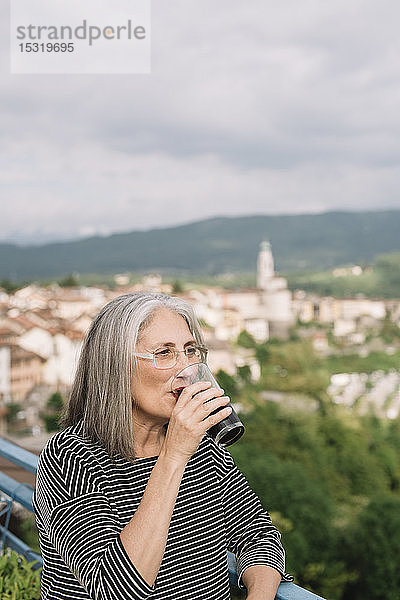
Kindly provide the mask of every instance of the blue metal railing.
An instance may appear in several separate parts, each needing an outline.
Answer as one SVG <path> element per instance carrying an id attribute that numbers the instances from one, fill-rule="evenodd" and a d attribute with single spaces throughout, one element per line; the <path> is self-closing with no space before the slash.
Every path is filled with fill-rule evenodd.
<path id="1" fill-rule="evenodd" d="M 42 557 L 36 553 L 26 544 L 11 532 L 8 529 L 13 503 L 17 502 L 29 511 L 33 512 L 32 499 L 33 488 L 28 484 L 18 482 L 0 471 L 0 491 L 3 497 L 4 507 L 0 512 L 0 515 L 6 515 L 4 526 L 0 525 L 0 550 L 6 545 L 25 557 L 30 562 L 35 560 L 38 568 L 42 565 Z M 37 467 L 38 457 L 32 453 L 25 450 L 1 438 L 0 439 L 0 456 L 1 456 L 25 470 L 36 475 Z"/>
<path id="2" fill-rule="evenodd" d="M 0 471 L 0 492 L 4 496 L 5 508 L 1 511 L 0 515 L 6 513 L 6 521 L 4 526 L 0 526 L 0 549 L 6 545 L 26 557 L 28 561 L 37 561 L 37 567 L 43 565 L 41 556 L 32 551 L 24 542 L 8 530 L 8 525 L 13 502 L 17 502 L 33 513 L 32 500 L 33 488 L 29 485 L 20 483 Z M 37 470 L 38 456 L 0 437 L 0 456 L 31 473 L 36 474 Z M 323 598 L 292 583 L 282 582 L 279 587 L 275 600 L 324 600 Z M 228 551 L 229 578 L 232 584 L 237 586 L 236 560 L 234 555 Z"/>

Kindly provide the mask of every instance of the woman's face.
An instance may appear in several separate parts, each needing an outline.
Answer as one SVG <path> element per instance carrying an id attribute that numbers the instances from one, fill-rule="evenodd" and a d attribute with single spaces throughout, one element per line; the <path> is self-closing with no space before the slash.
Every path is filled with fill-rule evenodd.
<path id="1" fill-rule="evenodd" d="M 183 352 L 181 352 L 177 364 L 173 367 L 166 369 L 156 369 L 153 360 L 137 358 L 138 367 L 134 369 L 131 386 L 134 403 L 135 416 L 143 423 L 165 424 L 169 419 L 176 402 L 176 398 L 171 391 L 171 384 L 175 375 L 186 366 L 199 360 L 189 360 Z M 188 345 L 196 343 L 184 318 L 175 312 L 165 308 L 160 308 L 155 313 L 149 324 L 140 334 L 136 348 L 137 352 L 151 353 L 167 345 L 182 351 Z"/>

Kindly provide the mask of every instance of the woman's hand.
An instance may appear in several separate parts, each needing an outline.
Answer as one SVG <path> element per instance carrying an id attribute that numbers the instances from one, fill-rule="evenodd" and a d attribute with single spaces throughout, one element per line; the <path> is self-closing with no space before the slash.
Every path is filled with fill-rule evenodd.
<path id="1" fill-rule="evenodd" d="M 196 451 L 207 430 L 227 417 L 231 412 L 233 408 L 225 406 L 229 403 L 229 398 L 225 396 L 223 390 L 212 387 L 209 382 L 197 382 L 185 388 L 181 393 L 171 415 L 166 435 L 161 452 L 167 456 L 176 460 L 187 462 Z M 215 414 L 210 414 L 220 407 L 224 407 Z"/>

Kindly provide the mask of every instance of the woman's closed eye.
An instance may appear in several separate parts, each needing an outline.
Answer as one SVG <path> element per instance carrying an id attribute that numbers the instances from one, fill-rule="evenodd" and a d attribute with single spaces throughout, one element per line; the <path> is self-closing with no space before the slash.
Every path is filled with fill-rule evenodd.
<path id="1" fill-rule="evenodd" d="M 160 349 L 154 352 L 156 358 L 161 358 L 161 359 L 165 358 L 169 358 L 175 354 L 175 352 L 170 348 L 163 348 L 165 349 Z"/>
<path id="2" fill-rule="evenodd" d="M 185 353 L 188 358 L 193 357 L 197 355 L 197 346 L 190 346 L 185 349 Z"/>

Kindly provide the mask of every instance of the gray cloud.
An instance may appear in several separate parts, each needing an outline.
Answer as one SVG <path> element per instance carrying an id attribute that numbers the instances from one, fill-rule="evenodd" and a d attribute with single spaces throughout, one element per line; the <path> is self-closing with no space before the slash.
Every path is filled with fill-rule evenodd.
<path id="1" fill-rule="evenodd" d="M 1 56 L 0 135 L 1 239 L 55 236 L 67 237 L 180 223 L 219 214 L 314 212 L 342 208 L 351 209 L 400 208 L 398 190 L 400 151 L 400 41 L 397 30 L 400 8 L 396 0 L 338 0 L 331 4 L 317 0 L 243 3 L 238 1 L 152 0 L 152 75 L 25 76 L 8 74 L 7 17 L 4 2 L 0 9 Z"/>

